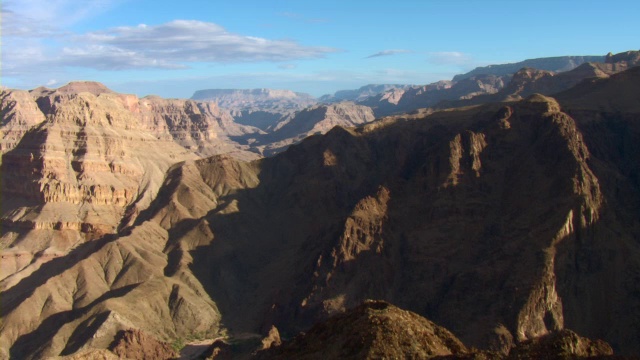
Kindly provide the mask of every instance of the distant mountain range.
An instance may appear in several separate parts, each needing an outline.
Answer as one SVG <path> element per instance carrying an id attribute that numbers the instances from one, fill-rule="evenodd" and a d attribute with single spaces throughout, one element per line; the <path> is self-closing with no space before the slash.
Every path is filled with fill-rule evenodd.
<path id="1" fill-rule="evenodd" d="M 605 56 L 560 56 L 558 57 L 549 57 L 532 59 L 528 59 L 520 62 L 485 66 L 486 67 L 478 67 L 471 71 L 464 74 L 456 75 L 452 80 L 457 82 L 478 75 L 494 75 L 499 76 L 512 74 L 523 68 L 527 67 L 545 71 L 560 72 L 571 70 L 586 62 L 605 62 Z"/>
<path id="2" fill-rule="evenodd" d="M 389 84 L 370 84 L 361 87 L 355 90 L 343 90 L 335 92 L 333 95 L 324 95 L 319 98 L 319 102 L 332 103 L 343 101 L 347 101 L 358 102 L 363 101 L 370 97 L 392 90 L 397 89 L 403 90 L 411 87 L 413 85 Z"/>
<path id="3" fill-rule="evenodd" d="M 316 104 L 317 100 L 310 95 L 303 93 L 298 93 L 288 90 L 262 89 L 210 89 L 206 90 L 197 90 L 191 98 L 192 100 L 215 102 L 221 107 L 230 111 L 232 115 L 238 123 L 257 127 L 263 130 L 267 130 L 271 126 L 277 123 L 282 118 L 295 112 Z"/>

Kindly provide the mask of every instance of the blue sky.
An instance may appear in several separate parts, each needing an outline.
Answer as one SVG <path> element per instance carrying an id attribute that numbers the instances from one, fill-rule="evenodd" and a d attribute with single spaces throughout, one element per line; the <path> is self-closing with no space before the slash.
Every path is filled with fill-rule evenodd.
<path id="1" fill-rule="evenodd" d="M 613 7 L 610 3 L 589 0 L 519 1 L 440 0 L 350 1 L 183 0 L 179 1 L 115 0 L 3 0 L 2 5 L 2 85 L 13 88 L 57 87 L 73 80 L 97 80 L 119 92 L 187 98 L 196 90 L 210 88 L 285 88 L 318 96 L 371 83 L 425 84 L 444 79 L 482 65 L 520 61 L 529 58 L 568 55 L 599 55 L 639 49 L 640 29 L 637 25 L 640 8 L 639 1 L 617 1 Z"/>

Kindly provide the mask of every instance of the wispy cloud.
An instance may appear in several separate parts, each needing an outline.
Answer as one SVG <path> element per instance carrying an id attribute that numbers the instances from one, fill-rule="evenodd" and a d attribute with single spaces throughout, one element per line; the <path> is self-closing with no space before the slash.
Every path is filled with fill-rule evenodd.
<path id="1" fill-rule="evenodd" d="M 433 64 L 440 65 L 450 65 L 463 66 L 471 64 L 473 60 L 470 56 L 464 53 L 455 51 L 445 51 L 441 52 L 433 52 L 429 53 L 427 60 L 428 61 Z"/>
<path id="2" fill-rule="evenodd" d="M 368 56 L 365 58 L 374 58 L 378 57 L 394 55 L 397 54 L 410 53 L 413 51 L 401 49 L 393 49 L 391 50 L 384 50 Z"/>
<path id="3" fill-rule="evenodd" d="M 64 46 L 57 48 L 47 47 L 32 38 L 30 42 L 14 41 L 9 43 L 9 51 L 3 51 L 3 65 L 6 74 L 15 75 L 26 72 L 32 72 L 34 68 L 43 67 L 62 69 L 69 66 L 103 70 L 156 69 L 175 69 L 188 68 L 190 63 L 234 63 L 267 61 L 268 62 L 282 62 L 300 59 L 319 58 L 338 50 L 326 47 L 303 46 L 292 40 L 273 40 L 232 33 L 213 23 L 191 20 L 177 20 L 154 26 L 143 25 L 119 27 L 77 35 L 67 34 L 55 39 Z M 14 32 L 14 40 L 22 32 Z"/>
<path id="4" fill-rule="evenodd" d="M 287 70 L 294 69 L 297 67 L 295 64 L 282 64 L 278 66 L 278 68 Z"/>
<path id="5" fill-rule="evenodd" d="M 337 50 L 332 48 L 303 46 L 291 40 L 274 40 L 231 33 L 226 31 L 223 27 L 213 23 L 191 20 L 176 20 L 156 26 L 141 25 L 133 27 L 119 27 L 103 31 L 89 33 L 75 38 L 80 47 L 66 49 L 65 55 L 74 65 L 108 69 L 149 68 L 179 68 L 190 62 L 227 62 L 286 61 L 294 59 L 319 58 Z"/>

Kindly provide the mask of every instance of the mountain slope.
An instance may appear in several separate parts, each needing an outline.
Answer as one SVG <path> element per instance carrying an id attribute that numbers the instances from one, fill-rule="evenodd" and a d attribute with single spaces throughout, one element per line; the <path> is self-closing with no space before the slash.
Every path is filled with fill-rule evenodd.
<path id="1" fill-rule="evenodd" d="M 173 239 L 192 249 L 194 273 L 219 307 L 229 326 L 240 331 L 256 331 L 274 324 L 285 332 L 295 331 L 368 298 L 383 298 L 440 322 L 472 346 L 506 348 L 566 326 L 590 337 L 603 338 L 623 352 L 637 352 L 635 310 L 640 300 L 630 285 L 637 271 L 639 249 L 636 241 L 638 228 L 637 199 L 635 147 L 637 135 L 635 102 L 618 103 L 618 112 L 631 114 L 601 124 L 597 113 L 573 118 L 572 107 L 562 108 L 555 100 L 538 95 L 517 103 L 438 112 L 428 116 L 403 116 L 373 123 L 358 130 L 335 128 L 324 137 L 312 137 L 276 156 L 247 167 L 230 159 L 213 158 L 196 164 L 197 172 L 185 169 L 178 189 L 191 189 L 187 202 L 174 195 L 159 198 L 147 217 L 175 230 Z M 640 83 L 636 71 L 621 73 L 635 89 Z M 619 97 L 615 91 L 600 95 L 604 104 Z M 610 139 L 626 147 L 605 146 L 600 139 Z M 174 218 L 172 209 L 196 209 Z M 620 126 L 629 132 L 618 133 Z"/>

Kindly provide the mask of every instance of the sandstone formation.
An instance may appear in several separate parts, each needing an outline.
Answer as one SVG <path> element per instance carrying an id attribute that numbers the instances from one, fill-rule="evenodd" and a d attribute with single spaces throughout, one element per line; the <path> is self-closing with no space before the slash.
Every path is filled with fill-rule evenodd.
<path id="1" fill-rule="evenodd" d="M 160 137 L 170 136 L 175 142 L 200 156 L 209 156 L 219 154 L 231 154 L 239 159 L 250 160 L 259 158 L 258 154 L 249 151 L 249 147 L 239 145 L 233 138 L 261 133 L 258 129 L 236 123 L 230 113 L 220 108 L 214 103 L 175 99 L 164 99 L 157 97 L 145 97 L 138 101 L 133 110 L 138 116 L 149 131 Z"/>
<path id="2" fill-rule="evenodd" d="M 197 157 L 168 139 L 159 139 L 144 130 L 133 113 L 124 108 L 120 95 L 104 92 L 96 96 L 87 92 L 67 95 L 55 93 L 33 100 L 23 95 L 21 109 L 39 108 L 43 121 L 29 128 L 16 147 L 2 156 L 2 236 L 0 241 L 3 257 L 1 279 L 27 267 L 31 267 L 2 287 L 6 288 L 36 268 L 42 263 L 58 256 L 86 241 L 116 232 L 118 227 L 135 218 L 136 213 L 146 207 L 155 195 L 169 166 L 179 161 Z M 14 113 L 14 120 L 31 114 L 27 113 Z"/>
<path id="3" fill-rule="evenodd" d="M 74 82 L 57 89 L 38 88 L 30 92 L 3 89 L 0 149 L 3 154 L 3 186 L 2 217 L 3 227 L 1 242 L 3 260 L 0 280 L 31 264 L 37 267 L 42 262 L 62 254 L 86 240 L 117 231 L 117 227 L 133 220 L 138 212 L 146 207 L 155 195 L 167 169 L 176 162 L 224 152 L 248 161 L 260 156 L 230 139 L 258 132 L 255 128 L 236 124 L 230 115 L 213 104 L 184 100 L 169 100 L 152 97 L 139 99 L 135 96 L 115 93 L 101 84 L 90 82 Z"/>

